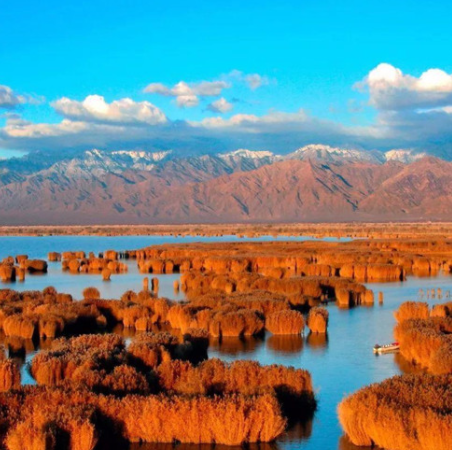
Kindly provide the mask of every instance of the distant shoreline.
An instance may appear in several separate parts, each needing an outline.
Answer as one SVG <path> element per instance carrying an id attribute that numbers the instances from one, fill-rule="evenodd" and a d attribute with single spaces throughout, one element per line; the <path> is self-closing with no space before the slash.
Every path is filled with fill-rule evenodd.
<path id="1" fill-rule="evenodd" d="M 334 223 L 262 224 L 192 224 L 170 225 L 81 225 L 65 226 L 61 225 L 35 226 L 0 226 L 0 236 L 49 236 L 53 235 L 82 236 L 150 236 L 154 235 L 207 236 L 213 236 L 230 235 L 246 237 L 272 236 L 310 236 L 319 238 L 330 237 L 371 238 L 424 238 L 428 236 L 433 236 L 439 238 L 452 238 L 452 222 L 411 222 L 401 223 L 394 222 L 392 223 Z"/>

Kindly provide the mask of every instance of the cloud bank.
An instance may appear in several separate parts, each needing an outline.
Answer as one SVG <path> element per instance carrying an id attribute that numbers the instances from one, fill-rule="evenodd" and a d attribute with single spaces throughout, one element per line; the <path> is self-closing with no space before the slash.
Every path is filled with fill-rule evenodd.
<path id="1" fill-rule="evenodd" d="M 198 83 L 188 83 L 184 81 L 180 81 L 180 82 L 171 87 L 169 87 L 161 83 L 152 83 L 145 87 L 144 91 L 145 93 L 161 95 L 167 97 L 174 97 L 178 106 L 181 107 L 194 107 L 198 105 L 200 97 L 213 97 L 221 95 L 223 90 L 232 87 L 227 81 L 202 81 Z"/>
<path id="2" fill-rule="evenodd" d="M 126 125 L 133 124 L 137 125 L 141 124 L 154 125 L 164 123 L 167 121 L 165 114 L 158 108 L 149 102 L 145 101 L 141 102 L 135 102 L 129 98 L 125 98 L 108 103 L 105 101 L 104 97 L 97 95 L 90 95 L 81 102 L 64 97 L 56 101 L 51 104 L 55 111 L 62 115 L 66 118 L 71 120 L 109 124 L 119 124 Z"/>
<path id="3" fill-rule="evenodd" d="M 371 105 L 380 110 L 390 110 L 421 109 L 438 107 L 452 104 L 452 75 L 448 74 L 440 69 L 430 69 L 421 74 L 418 78 L 405 74 L 399 69 L 387 63 L 383 63 L 371 70 L 364 80 L 357 84 L 358 88 L 368 89 L 370 97 L 369 101 Z"/>
<path id="4" fill-rule="evenodd" d="M 209 104 L 207 107 L 208 110 L 215 113 L 219 113 L 223 114 L 229 112 L 234 108 L 233 104 L 229 102 L 224 98 L 223 97 Z"/>
<path id="5" fill-rule="evenodd" d="M 418 76 L 403 73 L 399 68 L 383 62 L 370 71 L 356 86 L 363 92 L 363 102 L 376 111 L 376 119 L 366 125 L 355 126 L 315 117 L 303 108 L 293 111 L 270 110 L 261 114 L 248 113 L 254 104 L 230 100 L 224 95 L 238 82 L 252 90 L 257 89 L 269 81 L 262 76 L 234 71 L 217 80 L 189 83 L 182 81 L 174 85 L 152 83 L 145 88 L 146 93 L 173 98 L 180 107 L 196 107 L 202 98 L 210 101 L 201 112 L 209 112 L 211 116 L 195 120 L 172 120 L 158 107 L 147 101 L 136 101 L 126 97 L 108 102 L 101 95 L 91 95 L 80 101 L 64 97 L 50 104 L 64 118 L 58 123 L 33 123 L 16 114 L 5 115 L 6 123 L 0 130 L 0 148 L 31 151 L 42 149 L 56 151 L 68 149 L 111 148 L 168 148 L 182 152 L 206 152 L 242 148 L 267 149 L 283 153 L 292 151 L 300 146 L 314 142 L 332 145 L 386 150 L 392 148 L 416 148 L 422 151 L 432 149 L 452 157 L 452 76 L 439 69 L 428 69 Z M 2 108 L 11 109 L 26 100 L 3 86 Z"/>
<path id="6" fill-rule="evenodd" d="M 26 96 L 21 95 L 15 92 L 9 87 L 4 85 L 0 85 L 0 108 L 7 109 L 14 109 L 17 105 L 26 104 L 27 100 Z"/>

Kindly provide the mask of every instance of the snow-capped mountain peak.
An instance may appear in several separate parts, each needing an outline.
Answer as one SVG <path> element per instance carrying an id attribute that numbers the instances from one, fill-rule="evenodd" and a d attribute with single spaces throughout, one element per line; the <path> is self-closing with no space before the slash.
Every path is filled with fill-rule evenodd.
<path id="1" fill-rule="evenodd" d="M 238 157 L 243 158 L 254 159 L 271 158 L 276 156 L 271 152 L 269 151 L 255 151 L 247 149 L 240 149 L 226 153 L 225 153 L 217 155 L 221 158 L 226 158 L 231 157 L 233 158 Z"/>
<path id="2" fill-rule="evenodd" d="M 359 161 L 363 161 L 375 163 L 383 163 L 385 159 L 381 152 L 356 149 L 333 147 L 328 145 L 318 144 L 311 144 L 300 148 L 294 152 L 287 155 L 285 159 L 298 159 L 302 160 L 306 159 L 321 160 L 328 162 Z"/>
<path id="3" fill-rule="evenodd" d="M 164 151 L 152 152 L 140 150 L 118 150 L 110 153 L 113 155 L 129 156 L 132 160 L 137 161 L 141 159 L 145 159 L 156 162 L 162 160 L 172 153 L 172 150 Z"/>
<path id="4" fill-rule="evenodd" d="M 398 161 L 407 164 L 411 163 L 428 155 L 422 152 L 417 154 L 413 149 L 393 149 L 385 153 L 385 157 L 387 161 Z"/>

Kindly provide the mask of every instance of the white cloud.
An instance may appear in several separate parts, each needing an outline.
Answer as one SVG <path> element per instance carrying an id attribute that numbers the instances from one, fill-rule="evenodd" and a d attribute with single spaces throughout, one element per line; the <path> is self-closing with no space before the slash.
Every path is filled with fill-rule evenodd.
<path id="1" fill-rule="evenodd" d="M 266 76 L 258 74 L 259 73 L 246 74 L 241 71 L 235 69 L 231 71 L 231 72 L 224 76 L 225 79 L 238 81 L 238 82 L 247 84 L 250 89 L 254 90 L 262 86 L 270 84 L 270 79 Z M 271 81 L 274 82 L 274 80 Z"/>
<path id="2" fill-rule="evenodd" d="M 207 128 L 226 128 L 241 127 L 246 130 L 251 131 L 258 131 L 262 126 L 266 126 L 278 124 L 282 124 L 286 125 L 291 124 L 299 124 L 309 122 L 311 119 L 302 108 L 300 110 L 294 113 L 289 113 L 276 111 L 272 111 L 263 116 L 258 116 L 251 114 L 237 114 L 227 119 L 220 117 L 208 118 L 204 119 L 200 122 L 189 122 L 194 126 L 201 126 Z M 265 128 L 261 130 L 264 132 Z"/>
<path id="3" fill-rule="evenodd" d="M 206 81 L 198 83 L 180 82 L 173 86 L 154 83 L 145 88 L 147 92 L 174 98 L 177 105 L 186 108 L 198 105 L 201 99 L 211 97 L 207 109 L 215 113 L 213 117 L 195 122 L 180 120 L 171 122 L 161 110 L 148 102 L 136 102 L 130 99 L 122 99 L 107 103 L 103 97 L 94 95 L 80 101 L 64 98 L 52 103 L 53 108 L 64 116 L 60 123 L 31 123 L 16 114 L 8 113 L 6 126 L 0 129 L 0 148 L 31 150 L 37 149 L 56 150 L 72 148 L 146 148 L 162 146 L 187 151 L 193 149 L 204 151 L 223 150 L 242 147 L 264 148 L 281 152 L 292 150 L 310 142 L 320 142 L 336 146 L 361 146 L 365 148 L 412 147 L 427 149 L 444 144 L 452 149 L 452 76 L 438 69 L 429 69 L 418 78 L 405 74 L 399 69 L 388 64 L 379 64 L 360 84 L 369 94 L 369 102 L 377 108 L 377 119 L 367 126 L 351 126 L 312 116 L 305 110 L 286 112 L 271 110 L 266 114 L 236 114 L 222 118 L 222 114 L 232 111 L 234 101 L 228 101 L 220 94 L 234 83 L 257 87 L 263 83 L 261 76 L 248 75 L 237 71 L 225 75 L 218 81 Z"/>
<path id="4" fill-rule="evenodd" d="M 250 74 L 245 77 L 246 81 L 251 89 L 254 90 L 264 85 L 268 85 L 269 81 L 267 77 L 259 75 L 260 74 Z"/>
<path id="5" fill-rule="evenodd" d="M 233 105 L 224 98 L 223 97 L 211 103 L 207 106 L 207 109 L 213 112 L 217 113 L 221 113 L 223 114 L 228 112 L 232 110 L 233 109 Z"/>
<path id="6" fill-rule="evenodd" d="M 354 86 L 360 88 L 367 88 L 370 96 L 370 104 L 378 109 L 385 110 L 393 110 L 414 109 L 431 108 L 445 106 L 452 104 L 452 76 L 439 69 L 430 69 L 421 74 L 419 78 L 403 73 L 401 70 L 387 63 L 383 63 L 371 70 L 365 79 Z"/>
<path id="7" fill-rule="evenodd" d="M 63 97 L 51 104 L 58 113 L 71 120 L 86 122 L 93 122 L 109 124 L 140 125 L 138 124 L 151 125 L 155 125 L 165 123 L 167 119 L 164 113 L 158 108 L 149 102 L 136 102 L 128 98 L 126 98 L 107 103 L 103 97 L 98 95 L 89 95 L 82 102 Z"/>
<path id="8" fill-rule="evenodd" d="M 180 95 L 176 97 L 176 102 L 179 107 L 184 108 L 188 108 L 197 106 L 199 103 L 199 98 L 195 95 Z"/>
<path id="9" fill-rule="evenodd" d="M 255 73 L 251 74 L 246 74 L 237 70 L 233 70 L 229 73 L 221 76 L 219 80 L 195 82 L 190 83 L 185 81 L 181 81 L 171 86 L 166 85 L 162 83 L 151 83 L 144 88 L 143 92 L 168 97 L 175 97 L 177 106 L 184 108 L 188 108 L 198 106 L 200 102 L 200 98 L 209 97 L 217 97 L 223 94 L 223 90 L 231 88 L 234 82 L 248 85 L 250 89 L 254 90 L 262 86 L 270 83 L 268 77 Z M 212 106 L 214 102 L 208 106 L 208 110 Z M 217 112 L 223 112 L 218 109 Z"/>
<path id="10" fill-rule="evenodd" d="M 32 123 L 16 118 L 7 122 L 6 126 L 0 129 L 0 147 L 30 151 L 37 149 L 61 151 L 65 149 L 106 148 L 155 148 L 163 145 L 176 151 L 194 149 L 207 152 L 237 148 L 245 142 L 255 148 L 269 148 L 274 151 L 289 151 L 310 142 L 323 142 L 339 145 L 355 136 L 360 137 L 359 130 L 352 130 L 330 121 L 323 121 L 309 115 L 303 110 L 291 113 L 272 111 L 262 116 L 250 114 L 237 114 L 228 119 L 217 117 L 202 120 L 201 122 L 169 121 L 158 126 L 145 126 L 141 124 L 119 123 L 65 119 L 58 123 Z"/>
<path id="11" fill-rule="evenodd" d="M 4 85 L 0 85 L 0 108 L 9 109 L 14 109 L 17 105 L 23 104 L 27 102 L 26 96 L 21 95 L 15 92 L 9 87 Z"/>
<path id="12" fill-rule="evenodd" d="M 175 97 L 177 105 L 180 107 L 193 107 L 199 105 L 199 97 L 213 97 L 221 95 L 222 91 L 231 87 L 230 83 L 226 81 L 217 80 L 215 81 L 203 81 L 196 83 L 188 83 L 184 81 L 181 81 L 173 86 L 169 87 L 161 83 L 152 83 L 145 87 L 144 92 L 147 93 L 156 94 L 169 97 Z"/>
<path id="13" fill-rule="evenodd" d="M 43 123 L 35 124 L 25 121 L 8 121 L 6 125 L 3 129 L 4 133 L 9 137 L 14 138 L 33 138 L 38 139 L 46 137 L 66 136 L 68 135 L 80 133 L 89 130 L 87 129 L 91 126 L 85 122 L 76 122 L 66 119 L 64 119 L 60 124 L 51 124 Z"/>

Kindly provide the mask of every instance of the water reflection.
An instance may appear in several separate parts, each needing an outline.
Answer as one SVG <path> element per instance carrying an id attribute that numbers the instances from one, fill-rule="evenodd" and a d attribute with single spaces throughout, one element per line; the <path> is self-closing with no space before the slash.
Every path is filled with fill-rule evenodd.
<path id="1" fill-rule="evenodd" d="M 125 443 L 109 443 L 108 446 L 104 445 L 100 445 L 98 450 L 235 450 L 281 450 L 281 447 L 276 443 L 258 443 L 248 444 L 242 447 L 237 447 L 221 445 L 199 444 L 187 444 L 183 443 L 165 444 L 143 443 L 133 443 L 129 444 Z"/>
<path id="2" fill-rule="evenodd" d="M 351 443 L 349 440 L 346 436 L 342 436 L 339 441 L 339 445 L 338 450 L 384 450 L 377 446 L 370 447 L 366 446 L 357 446 Z"/>
<path id="3" fill-rule="evenodd" d="M 268 349 L 274 352 L 281 353 L 298 353 L 302 351 L 304 344 L 304 340 L 303 336 L 299 335 L 270 335 L 266 340 L 266 344 Z"/>
<path id="4" fill-rule="evenodd" d="M 313 428 L 313 421 L 312 417 L 305 420 L 294 421 L 290 423 L 288 428 L 286 432 L 280 440 L 282 442 L 301 441 L 309 439 L 311 437 Z"/>
<path id="5" fill-rule="evenodd" d="M 314 350 L 317 351 L 322 352 L 326 350 L 328 346 L 328 333 L 309 333 L 307 337 L 307 342 L 310 347 Z"/>
<path id="6" fill-rule="evenodd" d="M 211 338 L 209 342 L 209 354 L 210 350 L 220 353 L 221 355 L 238 356 L 242 354 L 247 354 L 251 353 L 256 352 L 259 347 L 262 346 L 265 341 L 264 337 L 258 336 L 249 336 L 239 338 L 235 337 Z"/>

